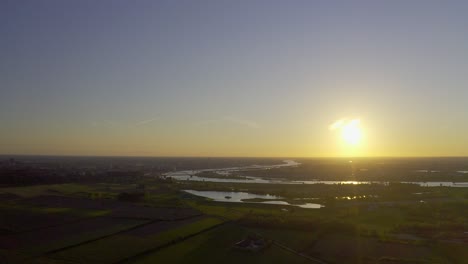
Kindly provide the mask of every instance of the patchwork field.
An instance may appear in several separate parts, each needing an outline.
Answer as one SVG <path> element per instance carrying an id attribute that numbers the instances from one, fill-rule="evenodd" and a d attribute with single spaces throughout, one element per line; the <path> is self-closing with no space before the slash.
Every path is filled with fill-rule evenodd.
<path id="1" fill-rule="evenodd" d="M 145 264 L 154 263 L 203 263 L 207 261 L 211 263 L 314 263 L 307 259 L 296 255 L 277 246 L 272 245 L 260 252 L 255 253 L 246 251 L 241 251 L 233 248 L 233 245 L 244 238 L 252 232 L 235 224 L 228 224 L 226 225 L 194 237 L 182 242 L 137 259 L 131 263 Z"/>
<path id="2" fill-rule="evenodd" d="M 193 183 L 164 182 L 155 184 L 148 180 L 148 187 L 142 191 L 138 189 L 136 184 L 64 184 L 6 188 L 0 188 L 0 263 L 203 263 L 207 261 L 229 263 L 448 263 L 462 264 L 468 257 L 466 231 L 468 219 L 467 202 L 468 190 L 459 188 L 453 191 L 440 187 L 425 188 L 412 186 L 284 186 L 274 185 L 261 187 L 251 184 Z M 296 195 L 304 197 L 318 196 L 326 207 L 319 209 L 307 209 L 284 205 L 219 202 L 181 192 L 188 186 L 200 189 L 225 190 L 241 189 L 257 193 L 273 193 L 287 197 L 292 201 Z M 238 250 L 233 245 L 251 235 L 262 237 L 267 241 L 269 246 L 257 252 Z M 358 196 L 379 189 L 385 196 L 368 199 L 332 199 L 331 196 L 348 195 Z M 126 201 L 119 198 L 120 193 L 142 192 L 138 201 Z"/>
<path id="3" fill-rule="evenodd" d="M 52 254 L 49 257 L 53 259 L 84 263 L 114 263 L 122 260 L 129 259 L 140 254 L 150 251 L 193 235 L 220 224 L 224 222 L 216 218 L 204 218 L 178 227 L 174 227 L 155 233 L 143 236 L 138 230 L 134 231 L 126 232 L 82 245 Z"/>

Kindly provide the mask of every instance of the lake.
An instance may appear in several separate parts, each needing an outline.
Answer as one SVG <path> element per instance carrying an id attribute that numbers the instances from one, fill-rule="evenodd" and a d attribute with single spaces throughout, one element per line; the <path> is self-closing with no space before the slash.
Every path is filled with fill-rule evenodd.
<path id="1" fill-rule="evenodd" d="M 212 191 L 206 191 L 186 190 L 182 190 L 188 193 L 198 196 L 208 198 L 218 202 L 250 203 L 271 204 L 294 206 L 303 208 L 316 209 L 323 207 L 322 205 L 313 203 L 295 204 L 291 204 L 285 201 L 281 201 L 282 197 L 268 194 L 264 195 L 255 194 L 246 192 L 234 192 Z M 258 202 L 242 201 L 246 199 L 264 199 L 269 201 Z"/>

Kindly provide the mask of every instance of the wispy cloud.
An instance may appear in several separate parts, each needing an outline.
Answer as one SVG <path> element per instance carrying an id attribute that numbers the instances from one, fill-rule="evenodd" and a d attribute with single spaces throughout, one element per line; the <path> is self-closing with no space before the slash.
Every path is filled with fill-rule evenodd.
<path id="1" fill-rule="evenodd" d="M 252 128 L 260 128 L 261 126 L 256 122 L 251 120 L 243 119 L 231 116 L 225 116 L 223 119 L 223 120 L 240 125 L 245 126 Z"/>
<path id="2" fill-rule="evenodd" d="M 94 127 L 117 127 L 115 126 L 124 127 L 129 127 L 127 128 L 147 125 L 153 122 L 157 121 L 161 119 L 161 117 L 153 117 L 155 118 L 146 119 L 135 122 L 135 121 L 120 122 L 107 120 L 102 120 L 94 121 L 90 124 Z"/>
<path id="3" fill-rule="evenodd" d="M 228 122 L 234 124 L 251 128 L 256 129 L 261 127 L 261 125 L 255 121 L 251 120 L 244 119 L 232 116 L 225 116 L 218 119 L 210 119 L 199 122 L 197 125 L 204 125 L 218 123 L 224 123 Z"/>
<path id="4" fill-rule="evenodd" d="M 139 126 L 146 125 L 150 123 L 154 122 L 161 119 L 159 118 L 161 117 L 156 117 L 154 118 L 142 120 L 136 123 L 135 122 L 135 126 Z"/>
<path id="5" fill-rule="evenodd" d="M 203 120 L 194 124 L 198 125 L 206 125 L 220 122 L 222 120 L 218 119 L 206 119 L 208 120 Z"/>
<path id="6" fill-rule="evenodd" d="M 101 121 L 94 121 L 90 124 L 94 127 L 113 127 L 117 125 L 117 123 L 112 121 L 107 120 L 103 120 Z"/>
<path id="7" fill-rule="evenodd" d="M 340 119 L 336 121 L 329 125 L 329 130 L 335 130 L 340 128 L 344 125 L 345 121 L 344 119 Z"/>
<path id="8" fill-rule="evenodd" d="M 334 130 L 341 129 L 344 127 L 350 127 L 359 125 L 360 121 L 360 119 L 347 119 L 343 118 L 336 121 L 329 125 L 329 130 Z"/>

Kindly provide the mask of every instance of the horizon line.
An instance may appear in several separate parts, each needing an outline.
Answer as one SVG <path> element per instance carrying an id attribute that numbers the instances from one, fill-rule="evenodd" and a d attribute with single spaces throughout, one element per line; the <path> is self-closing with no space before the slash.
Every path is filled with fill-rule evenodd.
<path id="1" fill-rule="evenodd" d="M 204 155 L 198 156 L 170 155 L 166 156 L 162 155 L 149 155 L 145 156 L 133 155 L 92 155 L 56 154 L 0 154 L 0 158 L 2 156 L 6 157 L 10 156 L 23 157 L 35 157 L 33 156 L 42 157 L 77 157 L 75 158 L 84 157 L 93 157 L 97 158 L 101 157 L 116 158 L 250 158 L 279 159 L 335 159 L 340 158 L 344 159 L 361 158 L 366 158 L 370 159 L 374 158 L 378 159 L 379 158 L 468 158 L 468 155 L 458 155 L 424 156 L 411 155 L 403 156 L 391 156 L 393 155 L 385 156 L 386 155 L 378 156 L 206 156 Z"/>

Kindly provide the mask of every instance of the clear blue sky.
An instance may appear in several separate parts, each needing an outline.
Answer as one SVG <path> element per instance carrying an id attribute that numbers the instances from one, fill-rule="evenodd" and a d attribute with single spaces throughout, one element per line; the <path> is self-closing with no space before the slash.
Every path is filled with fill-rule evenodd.
<path id="1" fill-rule="evenodd" d="M 340 156 L 346 152 L 334 133 L 327 128 L 335 119 L 361 119 L 363 135 L 362 145 L 354 153 L 367 156 L 423 156 L 468 155 L 468 1 L 145 1 L 113 1 L 13 0 L 0 2 L 0 153 L 11 154 L 236 156 Z"/>

